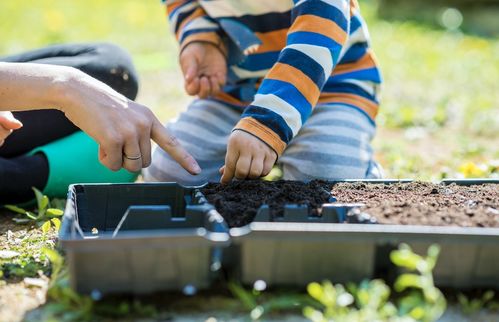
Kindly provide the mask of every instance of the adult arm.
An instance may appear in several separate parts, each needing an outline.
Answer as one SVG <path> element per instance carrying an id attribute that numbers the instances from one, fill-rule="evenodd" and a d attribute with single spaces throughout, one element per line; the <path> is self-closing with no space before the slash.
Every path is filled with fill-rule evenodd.
<path id="1" fill-rule="evenodd" d="M 131 171 L 137 171 L 151 163 L 151 139 L 172 156 L 183 167 L 192 174 L 200 173 L 200 168 L 192 156 L 185 151 L 148 108 L 128 99 L 105 84 L 76 69 L 70 67 L 23 63 L 0 63 L 0 111 L 14 111 L 55 108 L 60 110 L 76 125 L 97 141 L 99 145 L 99 159 L 105 166 L 115 171 L 123 167 Z M 124 156 L 132 158 L 140 155 L 142 159 L 136 160 L 130 160 Z"/>

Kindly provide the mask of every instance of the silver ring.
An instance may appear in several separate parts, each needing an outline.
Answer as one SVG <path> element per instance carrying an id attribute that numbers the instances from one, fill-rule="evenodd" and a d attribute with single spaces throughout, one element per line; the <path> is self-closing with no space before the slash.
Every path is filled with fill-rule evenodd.
<path id="1" fill-rule="evenodd" d="M 140 160 L 142 157 L 142 155 L 140 154 L 136 156 L 128 156 L 125 154 L 124 153 L 124 158 L 128 159 L 129 160 L 134 160 L 132 161 Z"/>

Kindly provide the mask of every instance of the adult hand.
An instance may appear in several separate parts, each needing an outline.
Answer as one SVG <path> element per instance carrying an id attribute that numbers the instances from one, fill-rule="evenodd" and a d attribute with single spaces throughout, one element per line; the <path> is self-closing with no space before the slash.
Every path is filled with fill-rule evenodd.
<path id="1" fill-rule="evenodd" d="M 15 119 L 11 112 L 7 111 L 0 111 L 0 146 L 3 145 L 4 141 L 12 132 L 14 130 L 18 129 L 22 127 L 22 123 L 19 120 Z"/>
<path id="2" fill-rule="evenodd" d="M 160 122 L 148 108 L 128 99 L 115 91 L 105 84 L 81 72 L 76 72 L 75 76 L 65 82 L 61 89 L 65 98 L 61 109 L 72 122 L 96 140 L 99 145 L 99 161 L 112 170 L 116 171 L 123 167 L 128 170 L 134 172 L 150 165 L 151 161 L 151 139 L 157 143 L 159 147 L 163 149 L 185 169 L 192 174 L 199 174 L 201 170 L 198 164 L 192 156 L 182 148 L 177 139 L 166 130 Z"/>
<path id="3" fill-rule="evenodd" d="M 256 137 L 246 132 L 240 130 L 236 130 L 231 133 L 229 138 L 225 160 L 225 165 L 219 170 L 222 175 L 221 183 L 225 184 L 230 182 L 234 177 L 238 179 L 256 179 L 267 175 L 271 170 L 277 158 L 276 153 L 265 143 Z"/>
<path id="4" fill-rule="evenodd" d="M 186 92 L 190 95 L 197 95 L 201 98 L 205 98 L 217 94 L 225 84 L 227 71 L 226 60 L 220 49 L 213 44 L 205 42 L 192 42 L 185 47 L 181 53 L 179 59 L 181 68 L 184 75 Z"/>

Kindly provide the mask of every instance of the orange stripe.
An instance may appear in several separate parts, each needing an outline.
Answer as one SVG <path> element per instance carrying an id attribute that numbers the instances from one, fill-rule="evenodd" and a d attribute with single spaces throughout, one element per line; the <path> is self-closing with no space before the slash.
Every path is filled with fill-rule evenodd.
<path id="1" fill-rule="evenodd" d="M 260 53 L 274 51 L 279 51 L 283 49 L 286 45 L 287 36 L 288 28 L 263 33 L 257 32 L 254 34 L 259 38 L 262 43 L 259 47 L 256 53 Z"/>
<path id="2" fill-rule="evenodd" d="M 184 4 L 185 3 L 179 2 L 174 2 L 176 3 L 168 4 L 166 6 L 168 15 L 169 14 L 171 14 L 171 12 L 172 12 L 178 7 Z"/>
<path id="3" fill-rule="evenodd" d="M 371 50 L 368 50 L 365 55 L 355 62 L 342 64 L 338 64 L 333 71 L 332 76 L 336 75 L 348 73 L 354 71 L 366 69 L 376 67 L 376 63 L 372 54 Z"/>
<path id="4" fill-rule="evenodd" d="M 342 93 L 322 93 L 319 99 L 319 104 L 328 103 L 343 103 L 353 105 L 359 108 L 364 111 L 373 119 L 375 118 L 378 112 L 379 105 L 372 101 L 363 97 L 354 94 Z"/>
<path id="5" fill-rule="evenodd" d="M 290 65 L 281 63 L 276 63 L 273 67 L 269 73 L 266 78 L 278 80 L 290 83 L 295 86 L 312 106 L 314 106 L 320 94 L 320 91 L 316 84 L 305 74 L 300 70 Z"/>
<path id="6" fill-rule="evenodd" d="M 254 135 L 263 141 L 267 144 L 280 156 L 283 152 L 286 147 L 286 143 L 280 139 L 279 135 L 266 126 L 262 124 L 255 119 L 251 117 L 247 117 L 240 120 L 237 124 L 234 129 L 238 129 L 243 130 L 250 133 Z"/>
<path id="7" fill-rule="evenodd" d="M 294 32 L 301 31 L 317 33 L 323 35 L 332 39 L 339 44 L 344 44 L 347 38 L 346 32 L 338 26 L 335 22 L 325 18 L 320 17 L 313 15 L 302 15 L 297 17 L 295 21 L 289 30 L 289 34 Z"/>
<path id="8" fill-rule="evenodd" d="M 206 12 L 201 8 L 197 8 L 190 16 L 184 19 L 180 25 L 176 34 L 177 39 L 179 39 L 181 33 L 186 24 L 195 19 L 206 15 Z"/>

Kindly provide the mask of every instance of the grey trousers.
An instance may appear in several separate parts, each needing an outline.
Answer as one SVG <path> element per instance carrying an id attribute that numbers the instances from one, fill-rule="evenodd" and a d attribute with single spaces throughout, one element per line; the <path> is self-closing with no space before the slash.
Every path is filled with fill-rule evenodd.
<path id="1" fill-rule="evenodd" d="M 373 160 L 371 141 L 375 133 L 375 126 L 362 112 L 351 106 L 340 104 L 324 104 L 315 107 L 312 114 L 292 141 L 277 162 L 282 167 L 284 179 L 291 180 L 300 180 L 323 179 L 327 180 L 381 178 L 381 169 Z M 152 165 L 143 172 L 145 181 L 170 181 L 188 185 L 196 185 L 220 180 L 219 169 L 224 163 L 228 138 L 233 128 L 240 118 L 240 113 L 228 106 L 212 100 L 195 100 L 177 119 L 165 125 L 200 164 L 202 171 L 200 175 L 192 176 L 169 157 L 167 153 L 157 148 L 153 154 Z"/>

